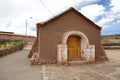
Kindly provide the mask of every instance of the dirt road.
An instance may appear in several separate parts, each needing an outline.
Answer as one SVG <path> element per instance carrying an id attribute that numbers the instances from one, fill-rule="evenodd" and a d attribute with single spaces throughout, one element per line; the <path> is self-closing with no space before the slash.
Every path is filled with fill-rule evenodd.
<path id="1" fill-rule="evenodd" d="M 16 52 L 16 53 L 11 54 L 4 57 L 0 58 L 0 80 L 42 80 L 42 67 L 40 66 L 31 66 L 27 57 L 29 50 L 30 49 L 24 49 L 24 50 Z"/>

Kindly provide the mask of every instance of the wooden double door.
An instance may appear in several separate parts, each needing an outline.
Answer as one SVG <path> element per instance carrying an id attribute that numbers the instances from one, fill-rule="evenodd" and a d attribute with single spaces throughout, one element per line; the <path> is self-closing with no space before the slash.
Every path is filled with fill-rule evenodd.
<path id="1" fill-rule="evenodd" d="M 69 36 L 67 40 L 68 54 L 68 60 L 80 59 L 81 55 L 81 38 L 78 36 L 70 35 L 72 36 Z"/>

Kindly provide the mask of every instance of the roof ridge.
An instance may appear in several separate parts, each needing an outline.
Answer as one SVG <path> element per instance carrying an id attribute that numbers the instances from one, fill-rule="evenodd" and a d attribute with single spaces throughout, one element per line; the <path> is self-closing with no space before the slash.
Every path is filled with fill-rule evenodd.
<path id="1" fill-rule="evenodd" d="M 89 19 L 80 12 L 75 9 L 76 8 L 71 7 L 61 13 L 57 15 L 56 16 L 49 19 L 43 22 L 37 23 L 37 25 L 39 25 L 43 26 L 43 25 L 48 23 L 53 20 L 66 13 L 69 11 L 73 10 L 74 11 L 85 19 L 92 24 L 100 29 L 102 28 L 96 24 L 91 20 Z"/>
<path id="2" fill-rule="evenodd" d="M 43 25 L 48 22 L 59 16 L 60 16 L 65 13 L 72 9 L 73 9 L 75 8 L 71 7 L 66 10 L 58 14 L 53 17 L 46 20 L 42 22 L 36 23 L 38 24 Z"/>

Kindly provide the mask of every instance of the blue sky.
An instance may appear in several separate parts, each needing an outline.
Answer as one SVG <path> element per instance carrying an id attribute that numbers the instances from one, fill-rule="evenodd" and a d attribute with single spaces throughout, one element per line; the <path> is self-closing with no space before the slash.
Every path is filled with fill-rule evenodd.
<path id="1" fill-rule="evenodd" d="M 25 34 L 26 28 L 26 19 L 27 21 L 28 26 L 27 29 L 27 34 L 30 35 L 36 35 L 36 23 L 45 21 L 53 17 L 53 15 L 57 15 L 68 9 L 69 7 L 73 7 L 76 9 L 88 18 L 98 25 L 102 27 L 101 35 L 112 34 L 120 34 L 120 8 L 119 3 L 120 5 L 120 0 L 0 0 L 0 13 L 1 11 L 0 16 L 0 31 L 8 31 L 13 32 L 19 34 Z M 52 13 L 52 14 L 45 8 L 41 2 L 41 1 L 45 4 Z M 30 18 L 31 16 L 32 18 L 32 19 Z"/>
<path id="2" fill-rule="evenodd" d="M 118 1 L 116 0 L 116 2 L 115 4 L 115 0 L 98 0 L 97 2 L 94 2 L 86 6 L 93 5 L 98 4 L 96 5 L 101 6 L 105 9 L 103 9 L 103 13 L 95 17 L 95 19 L 91 19 L 90 17 L 90 19 L 98 25 L 102 27 L 103 27 L 101 33 L 103 35 L 116 34 L 120 34 L 120 11 L 119 13 L 120 8 L 119 10 L 120 7 L 116 7 L 116 5 L 118 6 L 120 2 L 120 1 Z M 118 10 L 116 12 L 114 9 L 114 8 Z M 89 16 L 88 17 L 89 19 Z"/>
<path id="3" fill-rule="evenodd" d="M 120 20 L 120 16 L 119 15 L 117 19 L 117 17 L 113 19 L 115 20 L 108 22 L 104 23 L 106 24 L 104 25 L 108 27 L 104 29 L 102 29 L 101 33 L 102 35 L 106 34 L 110 35 L 108 34 L 120 34 L 120 24 L 119 26 L 120 23 L 116 23 Z M 111 0 L 101 0 L 96 3 L 99 5 L 103 5 L 105 8 L 105 12 L 107 13 L 111 12 L 111 8 L 114 7 L 109 4 L 111 4 Z M 102 15 L 100 16 L 98 16 L 96 21 L 95 19 L 95 22 L 101 21 L 100 20 L 104 17 L 106 16 Z M 120 14 L 119 12 L 116 14 Z M 119 6 L 119 3 L 118 4 Z M 118 10 L 119 10 L 119 9 L 118 8 Z"/>
<path id="4" fill-rule="evenodd" d="M 119 21 L 120 21 L 120 16 L 116 17 L 116 18 L 113 18 L 114 20 L 104 24 L 109 27 L 108 28 L 102 30 L 102 34 L 120 34 L 120 22 Z M 111 11 L 111 8 L 114 7 L 109 4 L 112 2 L 110 0 L 106 0 L 106 3 L 103 4 L 104 7 L 107 8 L 105 10 L 107 14 L 107 12 Z M 116 14 L 120 14 L 120 12 L 119 11 Z M 108 3 L 107 2 L 108 2 Z M 119 5 L 119 4 L 118 4 Z M 118 9 L 119 10 L 119 9 Z M 116 16 L 117 16 L 117 15 Z"/>

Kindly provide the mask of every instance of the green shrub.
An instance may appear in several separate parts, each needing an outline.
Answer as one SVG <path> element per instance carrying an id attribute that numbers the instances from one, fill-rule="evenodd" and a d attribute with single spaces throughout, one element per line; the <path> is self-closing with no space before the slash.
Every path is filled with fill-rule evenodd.
<path id="1" fill-rule="evenodd" d="M 0 50 L 0 57 L 4 56 L 11 53 L 15 52 L 19 50 L 22 50 L 24 46 L 24 42 L 22 41 L 10 41 L 12 42 L 8 42 L 2 43 L 1 41 L 1 43 L 0 47 L 1 45 Z"/>
<path id="2" fill-rule="evenodd" d="M 17 41 L 4 42 L 0 42 L 0 48 L 5 48 L 14 46 L 19 45 L 22 47 L 24 46 L 24 42 L 19 40 L 15 40 Z"/>

